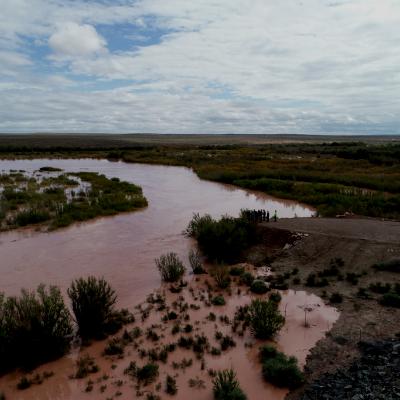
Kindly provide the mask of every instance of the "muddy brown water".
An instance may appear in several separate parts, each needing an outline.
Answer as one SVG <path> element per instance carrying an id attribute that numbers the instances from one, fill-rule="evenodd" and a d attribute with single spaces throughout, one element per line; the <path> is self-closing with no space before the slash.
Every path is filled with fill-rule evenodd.
<path id="1" fill-rule="evenodd" d="M 279 217 L 308 216 L 313 215 L 313 209 L 295 202 L 276 199 L 260 193 L 250 192 L 234 187 L 201 180 L 189 169 L 180 167 L 158 166 L 88 159 L 74 160 L 39 160 L 0 161 L 0 171 L 18 170 L 33 171 L 45 166 L 58 167 L 68 172 L 93 171 L 132 182 L 141 186 L 149 204 L 148 208 L 132 213 L 127 213 L 74 225 L 51 233 L 37 233 L 30 229 L 0 234 L 0 271 L 1 275 L 0 290 L 8 294 L 17 294 L 21 287 L 32 289 L 42 282 L 58 285 L 65 291 L 74 278 L 91 275 L 103 276 L 111 283 L 118 293 L 120 305 L 126 307 L 139 302 L 153 289 L 159 286 L 160 279 L 153 260 L 166 252 L 174 251 L 185 259 L 192 242 L 181 234 L 194 213 L 209 213 L 217 218 L 223 214 L 238 215 L 241 208 L 277 210 Z"/>
<path id="2" fill-rule="evenodd" d="M 0 234 L 0 290 L 10 295 L 18 293 L 21 287 L 32 289 L 42 282 L 59 285 L 64 293 L 74 278 L 90 275 L 104 276 L 118 292 L 119 305 L 131 309 L 146 298 L 149 293 L 160 288 L 160 279 L 154 263 L 155 258 L 168 251 L 177 252 L 186 262 L 188 251 L 194 243 L 182 234 L 194 212 L 209 213 L 218 218 L 221 214 L 238 215 L 241 208 L 276 210 L 280 217 L 309 216 L 313 214 L 313 209 L 295 202 L 276 199 L 263 194 L 201 180 L 190 170 L 185 168 L 109 162 L 104 160 L 36 160 L 0 161 L 0 170 L 21 169 L 31 172 L 45 166 L 59 167 L 67 171 L 95 171 L 140 185 L 149 202 L 149 207 L 140 211 L 78 224 L 50 233 L 37 232 L 29 229 Z M 101 356 L 105 343 L 99 342 L 82 351 L 95 357 L 101 369 L 98 374 L 81 381 L 67 378 L 74 370 L 74 362 L 81 350 L 77 347 L 67 356 L 55 362 L 42 366 L 38 372 L 52 371 L 56 374 L 43 383 L 24 391 L 15 390 L 21 374 L 16 372 L 0 378 L 0 394 L 3 389 L 9 398 L 23 400 L 39 399 L 48 400 L 96 399 L 117 398 L 126 399 L 137 398 L 135 389 L 123 372 L 130 360 L 139 358 L 132 348 L 123 359 L 108 360 Z M 286 291 L 283 295 L 281 310 L 286 316 L 286 323 L 275 341 L 279 349 L 298 358 L 300 365 L 304 365 L 306 356 L 315 343 L 324 336 L 338 317 L 338 311 L 325 305 L 318 297 L 302 292 Z M 247 333 L 242 337 L 234 336 L 238 346 L 219 357 L 206 355 L 207 368 L 219 369 L 233 367 L 237 372 L 241 385 L 251 400 L 265 399 L 282 400 L 287 390 L 275 388 L 262 380 L 257 354 L 259 344 Z M 172 354 L 168 364 L 160 366 L 160 378 L 164 381 L 167 373 L 176 374 L 179 390 L 176 399 L 212 399 L 211 380 L 206 371 L 201 369 L 201 363 L 185 350 L 180 349 Z M 210 311 L 232 318 L 236 307 L 250 302 L 250 294 L 242 292 L 228 297 L 226 306 L 206 308 L 199 302 L 200 309 L 189 311 L 197 333 L 204 332 L 212 340 L 216 327 L 205 320 Z M 87 379 L 100 380 L 104 373 L 110 376 L 105 393 L 100 393 L 101 383 L 96 383 L 91 393 L 85 393 Z M 183 357 L 195 359 L 193 365 L 185 372 L 171 370 L 171 361 L 181 361 Z M 189 388 L 188 379 L 196 376 L 205 381 L 205 389 Z M 156 312 L 145 323 L 137 325 L 144 327 L 160 322 L 161 314 Z M 189 285 L 196 292 L 206 289 L 191 279 Z M 163 333 L 165 344 L 174 340 L 165 326 Z M 229 334 L 231 328 L 217 321 L 218 329 Z M 192 292 L 186 289 L 184 295 L 190 303 L 195 303 Z M 304 307 L 309 309 L 307 316 L 308 327 L 304 327 Z M 151 348 L 152 344 L 143 340 L 142 348 Z M 168 301 L 172 303 L 175 295 L 167 294 Z M 161 398 L 170 398 L 160 390 Z M 119 387 L 119 381 L 125 382 Z"/>

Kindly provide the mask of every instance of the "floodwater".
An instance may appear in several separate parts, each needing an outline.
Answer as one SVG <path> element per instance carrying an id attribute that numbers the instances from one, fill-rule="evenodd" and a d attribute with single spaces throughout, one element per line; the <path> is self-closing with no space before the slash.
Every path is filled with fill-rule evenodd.
<path id="1" fill-rule="evenodd" d="M 36 160 L 0 161 L 0 172 L 13 169 L 31 172 L 45 166 L 59 167 L 67 172 L 93 171 L 132 182 L 141 186 L 150 206 L 136 212 L 98 219 L 48 233 L 27 229 L 0 234 L 0 290 L 9 295 L 17 294 L 21 287 L 32 289 L 42 282 L 61 286 L 64 295 L 73 278 L 91 275 L 104 276 L 116 290 L 119 297 L 119 306 L 128 307 L 131 311 L 153 291 L 158 290 L 165 294 L 170 307 L 180 299 L 197 306 L 189 311 L 195 334 L 206 333 L 212 345 L 218 346 L 214 339 L 216 329 L 233 336 L 237 346 L 218 357 L 205 354 L 205 369 L 189 350 L 178 349 L 170 355 L 167 365 L 160 363 L 160 381 L 164 383 L 166 374 L 176 376 L 179 390 L 175 399 L 212 400 L 212 379 L 206 370 L 234 367 L 241 385 L 250 400 L 264 399 L 283 400 L 287 392 L 263 381 L 257 355 L 260 342 L 254 340 L 248 331 L 242 336 L 231 333 L 231 326 L 221 323 L 217 317 L 227 315 L 232 320 L 237 306 L 247 304 L 253 296 L 242 289 L 241 293 L 234 291 L 230 296 L 225 293 L 227 303 L 224 307 L 207 306 L 201 298 L 208 295 L 205 282 L 189 278 L 189 286 L 180 294 L 171 294 L 162 285 L 153 259 L 173 250 L 187 262 L 187 254 L 194 242 L 181 234 L 194 213 L 208 213 L 215 217 L 225 214 L 237 216 L 242 208 L 276 210 L 279 217 L 312 216 L 313 209 L 295 202 L 276 199 L 260 193 L 247 191 L 234 187 L 201 180 L 188 168 L 130 164 L 100 160 L 84 159 L 80 160 Z M 122 399 L 147 398 L 138 394 L 132 382 L 123 372 L 131 360 L 136 360 L 140 366 L 145 364 L 147 359 L 140 359 L 134 347 L 126 349 L 125 357 L 108 359 L 101 356 L 106 342 L 98 342 L 82 350 L 75 348 L 68 356 L 43 366 L 34 372 L 54 371 L 54 375 L 40 385 L 36 385 L 24 391 L 16 390 L 16 384 L 21 376 L 18 372 L 0 378 L 0 394 L 3 390 L 8 398 L 23 400 Z M 302 292 L 282 292 L 281 312 L 286 316 L 286 322 L 276 339 L 276 346 L 287 354 L 296 356 L 302 367 L 310 349 L 330 330 L 339 315 L 335 309 L 327 306 L 318 297 Z M 170 334 L 173 321 L 161 323 L 162 312 L 152 311 L 148 320 L 135 323 L 143 329 L 157 323 L 162 342 L 155 344 L 144 338 L 139 341 L 139 349 L 149 349 L 176 341 L 177 337 Z M 96 359 L 101 372 L 82 380 L 72 380 L 67 377 L 75 372 L 74 361 L 81 353 L 88 353 Z M 172 361 L 180 362 L 184 358 L 193 358 L 193 365 L 184 371 L 171 369 Z M 197 377 L 204 382 L 205 388 L 191 388 L 187 380 Z M 93 380 L 94 388 L 90 393 L 84 392 L 89 379 Z M 210 311 L 216 314 L 217 320 L 211 323 L 207 318 Z M 169 398 L 163 388 L 157 393 L 163 398 Z M 104 374 L 109 377 L 107 382 L 103 381 Z M 156 392 L 154 384 L 148 388 Z M 306 316 L 307 327 L 303 324 Z"/>
<path id="2" fill-rule="evenodd" d="M 231 186 L 200 180 L 190 169 L 179 167 L 159 166 L 88 159 L 72 160 L 41 159 L 31 160 L 0 161 L 0 173 L 11 169 L 32 172 L 44 166 L 61 168 L 66 172 L 93 171 L 132 182 L 141 186 L 149 204 L 148 208 L 132 213 L 127 213 L 86 222 L 50 233 L 36 232 L 31 229 L 0 233 L 0 271 L 1 275 L 0 290 L 9 295 L 17 294 L 22 287 L 32 289 L 41 283 L 59 285 L 64 292 L 74 278 L 92 275 L 105 277 L 118 292 L 120 306 L 129 307 L 142 301 L 148 293 L 159 286 L 160 279 L 153 260 L 166 252 L 175 251 L 185 260 L 193 241 L 181 235 L 194 213 L 209 213 L 215 217 L 225 214 L 237 216 L 242 208 L 267 209 L 272 213 L 277 210 L 278 217 L 310 216 L 314 213 L 313 209 L 295 202 L 273 198 L 261 193 L 247 191 Z"/>

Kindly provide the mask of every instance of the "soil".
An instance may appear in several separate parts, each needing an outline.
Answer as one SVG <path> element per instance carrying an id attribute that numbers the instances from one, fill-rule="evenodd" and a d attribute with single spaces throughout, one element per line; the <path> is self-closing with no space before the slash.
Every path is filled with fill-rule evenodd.
<path id="1" fill-rule="evenodd" d="M 264 225 L 265 229 L 282 237 L 286 234 L 289 239 L 294 237 L 299 239 L 289 241 L 282 251 L 275 252 L 274 260 L 271 264 L 275 273 L 283 274 L 298 267 L 299 271 L 296 277 L 302 279 L 298 285 L 291 281 L 289 287 L 296 290 L 304 289 L 328 300 L 332 293 L 339 292 L 343 297 L 343 302 L 335 305 L 340 311 L 340 316 L 330 332 L 313 348 L 307 358 L 305 369 L 308 385 L 325 373 L 348 367 L 356 359 L 360 357 L 358 342 L 392 338 L 400 334 L 400 309 L 384 307 L 377 302 L 381 295 L 368 291 L 371 298 L 365 299 L 357 296 L 358 288 L 367 288 L 372 283 L 400 283 L 399 273 L 377 271 L 371 267 L 375 263 L 400 257 L 400 222 L 354 218 L 299 218 L 295 219 L 284 219 Z M 307 276 L 311 273 L 317 273 L 328 267 L 331 260 L 339 257 L 345 262 L 340 271 L 345 277 L 347 273 L 355 273 L 360 275 L 357 284 L 352 284 L 346 280 L 340 281 L 335 277 L 328 277 L 329 285 L 325 287 L 309 287 L 305 285 Z M 298 399 L 306 388 L 290 393 L 286 399 Z"/>

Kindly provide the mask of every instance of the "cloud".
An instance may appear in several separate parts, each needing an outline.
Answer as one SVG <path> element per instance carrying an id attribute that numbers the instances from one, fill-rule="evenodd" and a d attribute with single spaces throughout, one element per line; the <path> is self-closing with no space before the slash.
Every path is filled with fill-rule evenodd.
<path id="1" fill-rule="evenodd" d="M 85 24 L 83 26 L 73 22 L 63 24 L 54 34 L 52 34 L 49 39 L 49 46 L 55 51 L 57 55 L 74 56 L 86 56 L 106 51 L 106 43 L 105 39 L 101 37 L 93 26 Z"/>
<path id="2" fill-rule="evenodd" d="M 284 0 L 277 2 L 262 0 L 205 0 L 198 2 L 183 0 L 105 0 L 88 2 L 83 0 L 3 0 L 0 22 L 0 62 L 9 80 L 0 86 L 0 91 L 7 94 L 0 97 L 0 130 L 43 130 L 50 129 L 96 131 L 148 132 L 299 133 L 347 132 L 362 133 L 400 133 L 400 81 L 398 44 L 400 40 L 400 3 L 396 0 L 310 0 L 306 2 Z M 42 105 L 32 100 L 36 90 L 41 92 Z M 31 85 L 37 88 L 32 92 L 14 89 Z"/>

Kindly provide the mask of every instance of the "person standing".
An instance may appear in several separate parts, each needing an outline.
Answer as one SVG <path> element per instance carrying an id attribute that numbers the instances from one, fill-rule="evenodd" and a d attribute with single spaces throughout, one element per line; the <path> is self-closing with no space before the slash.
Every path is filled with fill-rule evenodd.
<path id="1" fill-rule="evenodd" d="M 274 218 L 274 222 L 277 222 L 277 210 L 275 210 L 273 218 Z"/>
<path id="2" fill-rule="evenodd" d="M 266 220 L 268 223 L 270 219 L 270 215 L 269 211 L 267 211 L 266 216 Z"/>

